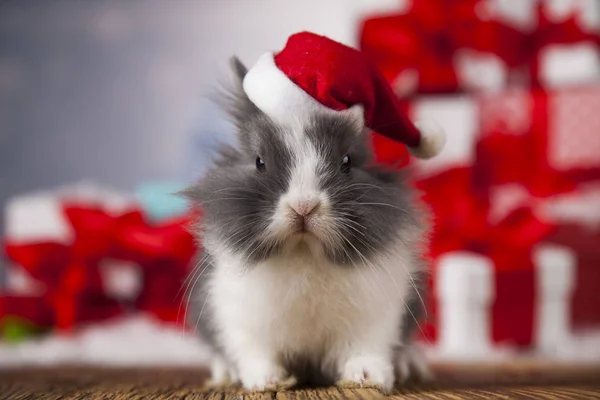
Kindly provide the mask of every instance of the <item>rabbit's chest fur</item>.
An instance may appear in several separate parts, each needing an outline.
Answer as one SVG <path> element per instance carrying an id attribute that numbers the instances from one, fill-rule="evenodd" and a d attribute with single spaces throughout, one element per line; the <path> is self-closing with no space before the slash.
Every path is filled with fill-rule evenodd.
<path id="1" fill-rule="evenodd" d="M 408 270 L 402 266 L 403 260 L 400 255 L 390 255 L 367 265 L 334 265 L 322 259 L 315 258 L 309 251 L 300 249 L 291 254 L 271 258 L 247 270 L 240 268 L 236 257 L 216 257 L 218 265 L 211 280 L 210 299 L 217 325 L 224 334 L 223 340 L 244 342 L 246 336 L 261 337 L 281 355 L 324 355 L 328 352 L 341 353 L 346 344 L 362 338 L 368 331 L 373 332 L 373 326 L 379 324 L 382 329 L 377 331 L 383 341 L 397 336 L 405 298 L 409 289 Z"/>

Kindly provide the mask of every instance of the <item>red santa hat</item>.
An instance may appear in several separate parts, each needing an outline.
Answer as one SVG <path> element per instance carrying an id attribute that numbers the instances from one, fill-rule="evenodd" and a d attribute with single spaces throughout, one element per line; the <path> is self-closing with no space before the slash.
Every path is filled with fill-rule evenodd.
<path id="1" fill-rule="evenodd" d="M 279 123 L 286 124 L 307 120 L 312 115 L 341 113 L 357 106 L 362 108 L 361 113 L 366 127 L 393 140 L 405 144 L 413 155 L 420 158 L 430 158 L 439 153 L 445 144 L 445 134 L 440 126 L 432 122 L 411 122 L 389 84 L 373 62 L 357 50 L 322 36 L 307 32 L 301 32 L 291 36 L 283 50 L 275 54 L 271 52 L 262 55 L 258 61 L 247 73 L 243 82 L 243 89 L 251 101 L 266 114 Z"/>

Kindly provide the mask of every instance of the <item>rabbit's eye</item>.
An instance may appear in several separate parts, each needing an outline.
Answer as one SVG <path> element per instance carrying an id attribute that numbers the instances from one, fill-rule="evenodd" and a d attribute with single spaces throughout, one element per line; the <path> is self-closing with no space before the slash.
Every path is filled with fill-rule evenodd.
<path id="1" fill-rule="evenodd" d="M 349 156 L 347 155 L 345 155 L 342 160 L 341 169 L 342 172 L 345 173 L 349 173 L 351 168 L 351 160 Z"/>
<path id="2" fill-rule="evenodd" d="M 264 172 L 266 168 L 265 162 L 264 162 L 262 158 L 258 157 L 256 159 L 256 167 L 259 172 Z"/>

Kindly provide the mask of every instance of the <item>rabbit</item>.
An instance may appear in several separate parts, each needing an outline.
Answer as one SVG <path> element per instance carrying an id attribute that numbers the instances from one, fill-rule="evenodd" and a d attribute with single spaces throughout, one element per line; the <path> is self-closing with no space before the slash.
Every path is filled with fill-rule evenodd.
<path id="1" fill-rule="evenodd" d="M 422 257 L 425 234 L 425 215 L 408 185 L 405 171 L 391 170 L 374 165 L 369 131 L 365 129 L 360 105 L 334 115 L 323 115 L 302 123 L 304 130 L 280 126 L 260 111 L 243 92 L 242 81 L 248 69 L 235 57 L 231 60 L 236 84 L 228 92 L 226 107 L 237 130 L 237 145 L 223 147 L 209 170 L 194 184 L 184 191 L 184 195 L 202 210 L 202 217 L 194 231 L 203 247 L 202 260 L 189 282 L 194 286 L 189 315 L 190 326 L 195 326 L 212 351 L 212 385 L 240 385 L 250 391 L 277 391 L 301 384 L 320 385 L 338 384 L 343 387 L 375 387 L 387 392 L 412 374 L 422 378 L 432 376 L 422 355 L 411 342 L 411 337 L 424 311 L 424 263 Z"/>

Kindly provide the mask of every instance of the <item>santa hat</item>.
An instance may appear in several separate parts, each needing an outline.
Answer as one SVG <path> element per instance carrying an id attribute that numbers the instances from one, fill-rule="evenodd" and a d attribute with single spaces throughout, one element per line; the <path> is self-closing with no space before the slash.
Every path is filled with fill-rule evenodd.
<path id="1" fill-rule="evenodd" d="M 342 113 L 359 106 L 366 127 L 395 141 L 406 144 L 412 154 L 420 158 L 430 158 L 442 151 L 445 141 L 445 135 L 441 127 L 435 123 L 411 122 L 389 84 L 373 62 L 357 50 L 334 41 L 328 38 L 308 32 L 301 32 L 291 36 L 283 50 L 275 54 L 271 52 L 262 55 L 258 61 L 247 73 L 243 81 L 243 88 L 249 99 L 262 111 L 276 121 L 283 124 L 291 124 L 306 120 L 313 115 Z"/>

